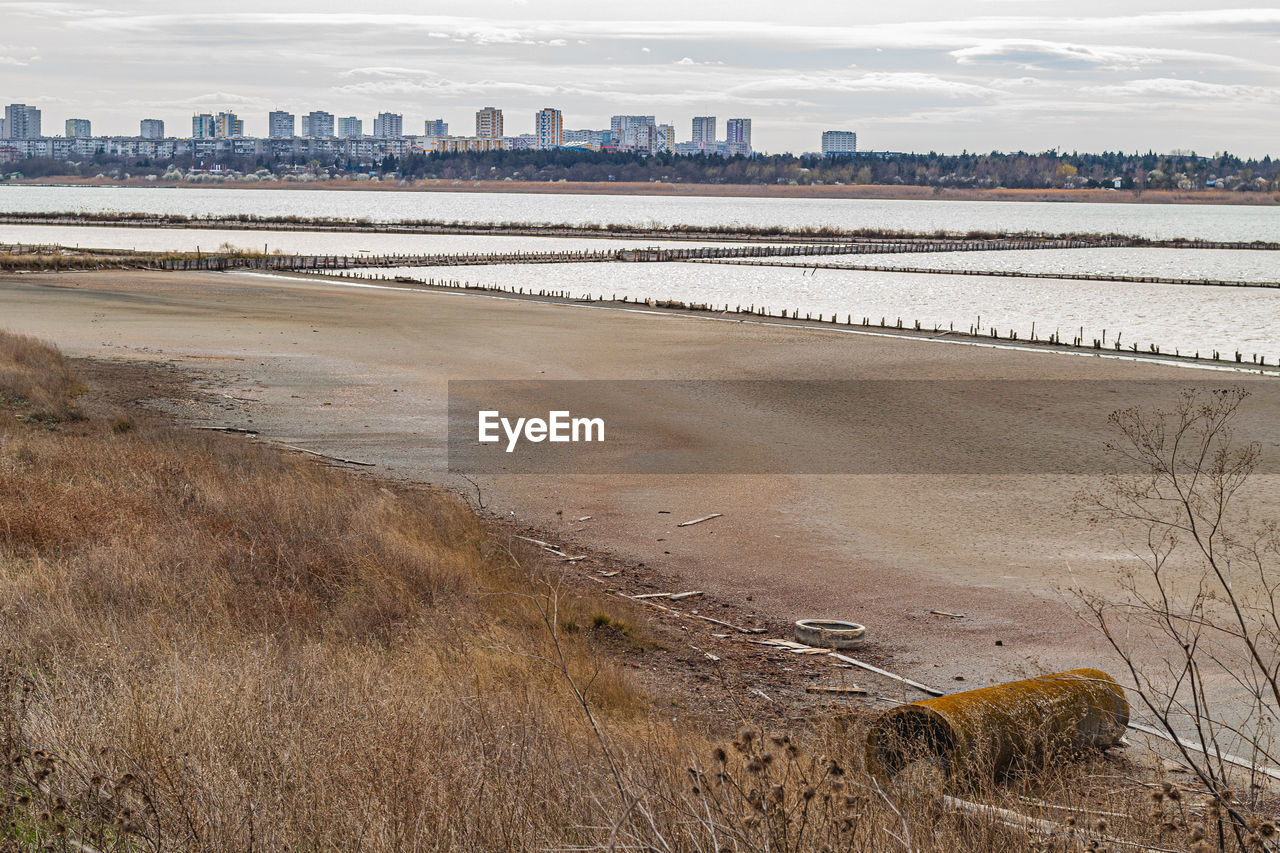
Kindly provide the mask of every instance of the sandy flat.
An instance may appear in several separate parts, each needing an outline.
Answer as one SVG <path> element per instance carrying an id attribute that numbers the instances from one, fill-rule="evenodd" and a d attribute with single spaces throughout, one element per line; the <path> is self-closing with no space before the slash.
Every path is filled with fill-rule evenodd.
<path id="1" fill-rule="evenodd" d="M 226 405 L 191 409 L 200 422 L 250 426 L 275 439 L 378 463 L 380 472 L 473 493 L 471 485 L 445 468 L 446 384 L 450 379 L 1169 380 L 1142 399 L 1115 402 L 1169 404 L 1168 391 L 1181 381 L 1235 379 L 1235 375 L 1127 361 L 629 312 L 400 289 L 376 289 L 247 274 L 119 273 L 0 277 L 0 326 L 50 339 L 72 355 L 172 363 L 196 372 Z M 1075 618 L 1064 587 L 1112 588 L 1115 569 L 1133 562 L 1113 532 L 1089 528 L 1072 513 L 1073 495 L 1099 480 L 1095 474 L 924 471 L 870 474 L 558 474 L 478 476 L 487 508 L 578 542 L 679 574 L 689 583 L 787 618 L 818 616 L 860 620 L 906 674 L 934 682 L 990 680 L 1023 671 L 1109 663 L 1098 637 Z M 745 426 L 761 422 L 750 400 L 730 400 L 720 407 L 727 452 L 748 459 L 774 452 L 778 437 Z M 841 415 L 782 391 L 772 405 L 783 423 L 823 434 Z M 1001 411 L 966 411 L 963 400 L 951 404 L 958 422 L 994 418 L 1010 435 L 1034 428 Z M 1073 441 L 1102 445 L 1110 436 L 1103 417 L 1087 416 L 1068 426 Z M 1280 477 L 1261 478 L 1250 499 L 1273 514 L 1280 505 Z M 896 438 L 906 454 L 928 458 L 938 437 L 907 432 Z M 1266 418 L 1280 416 L 1276 393 L 1259 396 Z M 663 404 L 706 413 L 707 400 L 673 400 Z M 723 517 L 684 529 L 675 524 L 711 513 Z M 967 615 L 963 620 L 929 615 L 933 608 Z M 1064 383 L 1065 394 L 1086 394 L 1089 386 Z M 1055 442 L 1031 435 L 1052 459 Z"/>

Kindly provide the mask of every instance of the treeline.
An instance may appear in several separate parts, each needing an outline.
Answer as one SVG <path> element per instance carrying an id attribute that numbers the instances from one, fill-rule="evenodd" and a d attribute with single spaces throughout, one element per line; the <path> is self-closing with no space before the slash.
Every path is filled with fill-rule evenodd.
<path id="1" fill-rule="evenodd" d="M 387 156 L 375 162 L 275 160 L 262 157 L 229 158 L 218 165 L 232 174 L 282 177 L 301 174 L 322 178 L 375 175 L 403 179 L 617 182 L 660 182 L 710 184 L 841 185 L 895 185 L 985 189 L 1096 188 L 1195 190 L 1205 188 L 1265 192 L 1280 190 L 1280 161 L 1241 158 L 1224 152 L 1210 157 L 1187 153 L 1008 153 L 869 153 L 828 158 L 785 155 L 722 158 L 715 156 L 644 155 L 563 149 Z M 82 161 L 26 160 L 4 168 L 25 177 L 68 176 L 125 178 L 152 175 L 169 179 L 193 166 L 189 161 L 152 161 L 100 156 Z"/>

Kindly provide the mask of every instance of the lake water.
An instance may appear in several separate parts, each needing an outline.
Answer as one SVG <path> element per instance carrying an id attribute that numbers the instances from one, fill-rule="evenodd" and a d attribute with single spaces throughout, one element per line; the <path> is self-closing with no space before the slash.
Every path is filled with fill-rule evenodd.
<path id="1" fill-rule="evenodd" d="M 1224 241 L 1280 241 L 1280 206 L 1127 204 L 839 199 L 786 199 L 533 194 L 250 189 L 0 186 L 0 211 L 137 212 L 196 216 L 245 214 L 284 216 L 367 218 L 378 221 L 429 220 L 472 223 L 481 222 L 650 225 L 829 227 L 962 232 L 975 231 L 1067 233 L 1104 232 L 1163 239 L 1180 237 Z"/>
<path id="2" fill-rule="evenodd" d="M 1280 282 L 1280 251 L 1123 248 L 1090 248 L 1011 251 L 993 251 L 874 255 L 840 255 L 811 258 L 777 258 L 775 262 L 803 266 L 814 263 L 829 263 L 957 270 L 983 270 L 1037 274 L 1074 275 L 1084 274 L 1153 277 L 1199 280 L 1211 279 L 1246 282 Z"/>
<path id="3" fill-rule="evenodd" d="M 420 235 L 332 232 L 82 226 L 0 225 L 0 244 L 55 245 L 74 247 L 152 251 L 212 251 L 227 243 L 234 248 L 305 254 L 355 255 L 365 251 L 375 254 L 417 254 L 582 251 L 643 247 L 689 248 L 707 245 L 731 246 L 735 243 L 673 240 L 462 235 Z M 1059 274 L 1099 274 L 1256 282 L 1280 281 L 1280 252 L 1255 250 L 1216 250 L 1125 248 L 839 255 L 804 258 L 775 257 L 770 263 L 800 266 L 830 263 Z"/>
<path id="4" fill-rule="evenodd" d="M 1216 349 L 1229 358 L 1238 348 L 1248 360 L 1256 352 L 1273 365 L 1280 360 L 1280 292 L 1260 289 L 858 271 L 822 270 L 811 276 L 802 269 L 695 263 L 661 264 L 605 263 L 382 269 L 366 271 L 373 278 L 407 275 L 424 280 L 435 278 L 534 290 L 568 290 L 572 295 L 664 299 L 745 307 L 749 305 L 826 315 L 895 323 L 900 317 L 908 328 L 918 319 L 924 326 L 963 329 L 979 323 L 984 331 L 996 326 L 1002 337 L 1015 329 L 1023 339 L 1029 336 L 1034 322 L 1038 338 L 1058 330 L 1068 341 L 1083 328 L 1086 341 L 1105 335 L 1109 345 L 1120 332 L 1123 346 L 1136 342 L 1143 351 L 1154 342 L 1162 351 L 1209 354 Z"/>
<path id="5" fill-rule="evenodd" d="M 373 254 L 434 254 L 575 251 L 586 251 L 657 246 L 661 247 L 686 248 L 712 244 L 686 240 L 632 240 L 601 238 L 571 238 L 471 235 L 420 235 L 299 231 L 266 231 L 231 229 L 143 228 L 126 227 L 17 225 L 0 224 L 0 244 L 53 245 L 76 247 L 169 252 L 212 251 L 224 244 L 243 249 L 281 251 L 289 254 L 354 255 L 366 250 Z M 713 245 L 736 245 L 730 242 Z"/>
<path id="6" fill-rule="evenodd" d="M 574 264 L 375 270 L 373 276 L 404 274 L 498 284 L 504 287 L 736 305 L 762 305 L 816 314 L 864 317 L 967 329 L 981 318 L 981 326 L 1029 335 L 1033 321 L 1041 338 L 1056 329 L 1069 339 L 1083 327 L 1086 340 L 1123 333 L 1123 343 L 1156 344 L 1166 351 L 1264 354 L 1270 363 L 1280 358 L 1280 291 L 1190 286 L 824 270 L 808 276 L 797 258 L 795 268 L 705 264 Z M 831 226 L 956 231 L 1117 232 L 1155 238 L 1185 237 L 1229 241 L 1280 241 L 1280 207 L 1060 203 L 691 198 L 362 191 L 31 187 L 0 186 L 0 211 L 131 211 L 193 215 L 255 214 L 482 222 L 665 225 Z M 636 245 L 627 241 L 543 238 L 37 226 L 0 226 L 0 242 L 57 243 L 89 247 L 170 250 L 213 249 L 225 241 L 235 246 L 318 254 L 451 252 L 554 251 Z M 848 263 L 1058 273 L 1086 273 L 1257 281 L 1280 280 L 1280 253 L 1267 251 L 1114 249 L 845 256 Z"/>

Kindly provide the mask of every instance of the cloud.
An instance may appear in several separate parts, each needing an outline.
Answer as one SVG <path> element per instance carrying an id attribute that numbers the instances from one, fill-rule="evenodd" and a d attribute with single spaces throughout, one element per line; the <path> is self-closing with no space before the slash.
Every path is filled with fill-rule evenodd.
<path id="1" fill-rule="evenodd" d="M 1280 103 L 1280 89 L 1255 85 L 1237 84 L 1222 84 L 1175 78 L 1152 78 L 1128 81 L 1120 84 L 1095 86 L 1085 89 L 1088 93 L 1105 97 L 1158 99 L 1162 100 L 1209 99 L 1233 102 Z"/>
<path id="2" fill-rule="evenodd" d="M 1108 48 L 1032 39 L 991 40 L 982 44 L 951 51 L 950 55 L 961 65 L 1007 64 L 1030 70 L 1060 70 L 1089 69 L 1130 70 L 1145 64 L 1161 62 L 1152 50 L 1143 48 Z"/>
<path id="3" fill-rule="evenodd" d="M 947 79 L 930 74 L 915 72 L 875 72 L 854 77 L 835 75 L 808 74 L 766 78 L 733 87 L 730 91 L 737 93 L 755 91 L 774 91 L 898 93 L 913 93 L 930 94 L 948 97 L 988 98 L 1000 94 L 993 89 L 964 81 Z"/>

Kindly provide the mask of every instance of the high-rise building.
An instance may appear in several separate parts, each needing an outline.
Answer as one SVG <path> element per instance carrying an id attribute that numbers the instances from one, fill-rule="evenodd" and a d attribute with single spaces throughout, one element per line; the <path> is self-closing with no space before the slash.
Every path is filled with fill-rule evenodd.
<path id="1" fill-rule="evenodd" d="M 726 120 L 726 154 L 730 156 L 738 154 L 748 156 L 752 153 L 751 142 L 751 119 L 741 118 L 734 118 Z"/>
<path id="2" fill-rule="evenodd" d="M 8 139 L 7 130 L 7 121 L 4 117 L 0 117 L 0 139 Z"/>
<path id="3" fill-rule="evenodd" d="M 449 124 L 442 119 L 426 120 L 424 126 L 424 132 L 426 137 L 447 137 L 449 134 Z"/>
<path id="4" fill-rule="evenodd" d="M 503 115 L 500 109 L 493 107 L 484 107 L 476 113 L 476 136 L 482 138 L 499 138 L 504 136 L 503 127 Z"/>
<path id="5" fill-rule="evenodd" d="M 667 152 L 672 152 L 676 143 L 676 134 L 674 125 L 670 124 L 657 125 L 657 144 L 656 151 Z"/>
<path id="6" fill-rule="evenodd" d="M 692 118 L 692 129 L 691 142 L 703 149 L 713 149 L 716 141 L 716 128 L 717 120 L 715 116 L 701 116 Z"/>
<path id="7" fill-rule="evenodd" d="M 334 134 L 334 118 L 332 114 L 324 111 L 312 111 L 302 117 L 302 136 L 314 138 L 332 138 Z"/>
<path id="8" fill-rule="evenodd" d="M 336 133 L 339 138 L 358 138 L 363 136 L 363 120 L 353 116 L 347 117 L 338 117 L 336 120 Z"/>
<path id="9" fill-rule="evenodd" d="M 14 139 L 36 139 L 41 137 L 41 113 L 39 109 L 23 104 L 11 104 L 5 107 L 5 138 Z"/>
<path id="10" fill-rule="evenodd" d="M 628 125 L 622 132 L 616 143 L 618 150 L 652 153 L 660 149 L 660 143 L 658 127 L 653 124 L 636 124 Z"/>
<path id="11" fill-rule="evenodd" d="M 373 136 L 380 138 L 403 137 L 403 115 L 385 112 L 378 114 L 373 123 Z"/>
<path id="12" fill-rule="evenodd" d="M 647 116 L 629 115 L 616 115 L 611 117 L 611 135 L 614 142 L 621 145 L 624 134 L 631 128 L 655 125 L 655 117 L 651 115 Z"/>
<path id="13" fill-rule="evenodd" d="M 244 123 L 232 112 L 221 112 L 216 115 L 214 126 L 214 136 L 218 138 L 238 138 L 244 136 Z"/>
<path id="14" fill-rule="evenodd" d="M 160 139 L 164 138 L 164 121 L 156 119 L 142 119 L 140 122 L 140 136 L 145 139 Z"/>
<path id="15" fill-rule="evenodd" d="M 564 134 L 562 112 L 557 109 L 547 107 L 535 113 L 535 125 L 536 147 L 540 149 L 549 149 L 562 147 L 564 143 Z"/>
<path id="16" fill-rule="evenodd" d="M 849 131 L 824 131 L 821 136 L 821 151 L 824 157 L 854 154 L 857 153 L 856 133 Z"/>
<path id="17" fill-rule="evenodd" d="M 70 138 L 87 138 L 92 136 L 90 119 L 67 119 L 65 122 L 65 137 Z"/>
<path id="18" fill-rule="evenodd" d="M 192 138 L 200 139 L 213 138 L 215 134 L 215 121 L 213 115 L 209 114 L 195 114 L 192 119 Z"/>
<path id="19" fill-rule="evenodd" d="M 295 136 L 295 115 L 289 112 L 277 110 L 269 113 L 268 130 L 269 138 L 276 139 L 291 138 Z"/>
<path id="20" fill-rule="evenodd" d="M 350 117 L 341 117 L 337 119 L 337 135 L 341 138 L 359 138 L 363 136 L 363 121 L 356 117 L 352 116 Z"/>

